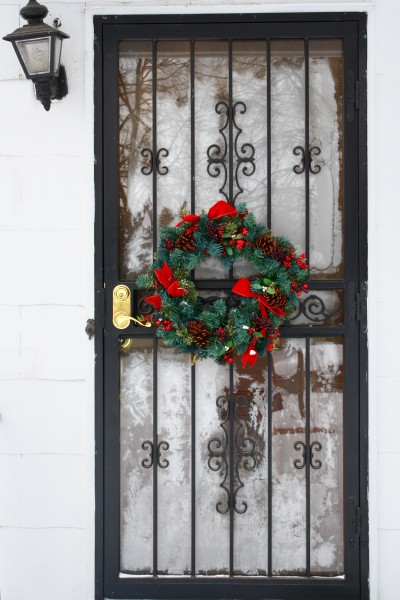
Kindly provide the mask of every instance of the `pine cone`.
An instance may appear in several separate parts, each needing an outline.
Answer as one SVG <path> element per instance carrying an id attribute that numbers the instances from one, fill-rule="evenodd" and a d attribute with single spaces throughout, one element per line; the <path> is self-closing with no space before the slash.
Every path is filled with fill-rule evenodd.
<path id="1" fill-rule="evenodd" d="M 285 309 L 287 302 L 287 298 L 285 294 L 279 290 L 276 290 L 275 294 L 271 294 L 265 293 L 265 297 L 270 306 L 277 307 L 283 310 Z"/>
<path id="2" fill-rule="evenodd" d="M 252 324 L 260 330 L 262 329 L 266 331 L 267 333 L 271 332 L 274 328 L 274 326 L 270 318 L 266 317 L 262 317 L 261 315 L 254 315 L 252 320 Z"/>
<path id="3" fill-rule="evenodd" d="M 264 255 L 273 255 L 276 250 L 278 245 L 276 241 L 271 236 L 267 235 L 262 235 L 255 239 L 253 244 L 254 248 L 258 249 L 262 251 Z"/>
<path id="4" fill-rule="evenodd" d="M 222 239 L 222 232 L 223 234 L 222 228 L 215 227 L 211 224 L 209 224 L 207 230 L 207 232 L 208 236 L 212 238 L 215 242 L 220 243 Z"/>
<path id="5" fill-rule="evenodd" d="M 207 327 L 202 321 L 195 320 L 188 324 L 188 328 L 191 335 L 193 341 L 198 347 L 205 348 L 209 345 L 211 332 Z"/>
<path id="6" fill-rule="evenodd" d="M 268 235 L 263 235 L 258 237 L 254 240 L 253 247 L 262 251 L 265 256 L 270 256 L 279 262 L 283 262 L 287 254 L 287 250 L 276 241 L 275 239 Z"/>
<path id="7" fill-rule="evenodd" d="M 179 236 L 175 242 L 175 247 L 181 250 L 186 252 L 190 252 L 195 250 L 195 243 L 194 236 L 193 232 L 186 232 Z"/>

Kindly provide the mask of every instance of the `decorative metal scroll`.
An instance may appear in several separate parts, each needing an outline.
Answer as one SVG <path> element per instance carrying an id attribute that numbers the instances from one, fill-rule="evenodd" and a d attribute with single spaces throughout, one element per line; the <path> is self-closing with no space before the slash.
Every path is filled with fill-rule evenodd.
<path id="1" fill-rule="evenodd" d="M 154 444 L 149 440 L 147 440 L 142 443 L 143 450 L 150 451 L 149 455 L 141 461 L 142 467 L 147 469 L 152 467 L 154 463 Z M 169 443 L 164 441 L 158 442 L 156 453 L 156 458 L 158 467 L 164 469 L 169 466 L 169 461 L 161 456 L 161 452 L 169 450 Z"/>
<path id="2" fill-rule="evenodd" d="M 321 323 L 329 320 L 339 313 L 341 309 L 341 302 L 331 311 L 329 313 L 323 301 L 318 295 L 313 294 L 301 299 L 295 313 L 288 321 L 289 323 L 296 320 L 302 313 L 307 320 L 316 323 Z"/>
<path id="3" fill-rule="evenodd" d="M 154 311 L 154 306 L 147 302 L 146 303 L 145 296 L 146 298 L 148 294 L 148 290 L 145 295 L 141 298 L 139 299 L 138 306 L 138 312 L 142 315 L 148 315 L 153 313 Z"/>
<path id="4" fill-rule="evenodd" d="M 297 156 L 301 156 L 300 165 L 296 165 L 292 168 L 294 172 L 299 175 L 304 173 L 305 169 L 306 157 L 306 153 L 304 148 L 300 146 L 296 146 L 293 150 L 293 154 Z M 321 154 L 321 149 L 317 146 L 312 146 L 308 152 L 308 161 L 309 171 L 313 174 L 318 174 L 321 170 L 321 166 L 317 164 L 318 165 L 313 166 L 313 157 Z"/>
<path id="5" fill-rule="evenodd" d="M 207 445 L 209 454 L 208 465 L 211 470 L 215 472 L 221 471 L 222 479 L 220 486 L 226 493 L 226 501 L 217 501 L 216 510 L 221 514 L 226 514 L 232 505 L 235 512 L 239 514 L 244 514 L 248 507 L 247 502 L 242 500 L 239 505 L 237 498 L 238 492 L 245 486 L 241 476 L 241 470 L 252 471 L 256 466 L 256 442 L 246 434 L 245 422 L 237 416 L 236 406 L 243 405 L 247 399 L 243 397 L 238 397 L 230 402 L 224 395 L 217 398 L 216 404 L 222 417 L 220 425 L 222 432 L 222 436 L 212 438 Z M 228 460 L 230 443 L 234 443 L 234 464 L 230 465 Z M 229 441 L 229 427 L 231 418 L 234 418 L 234 439 Z M 233 480 L 233 496 L 231 499 L 231 476 Z"/>
<path id="6" fill-rule="evenodd" d="M 141 150 L 141 155 L 147 160 L 141 169 L 142 174 L 147 176 L 152 174 L 155 165 L 157 171 L 159 175 L 166 175 L 169 171 L 168 167 L 161 165 L 161 159 L 165 158 L 169 155 L 169 151 L 165 148 L 161 148 L 157 151 L 156 156 L 154 161 L 154 155 L 153 151 L 149 148 L 145 148 Z"/>
<path id="7" fill-rule="evenodd" d="M 322 446 L 320 442 L 315 441 L 310 444 L 308 452 L 305 443 L 301 441 L 297 441 L 293 444 L 296 451 L 302 451 L 302 458 L 295 459 L 293 463 L 296 469 L 302 470 L 308 461 L 311 467 L 316 470 L 320 469 L 323 463 L 318 459 L 314 460 L 314 454 L 313 450 L 318 451 L 318 452 L 322 450 Z"/>
<path id="8" fill-rule="evenodd" d="M 239 178 L 240 174 L 248 177 L 254 174 L 256 168 L 255 163 L 255 149 L 253 145 L 249 143 L 240 144 L 239 138 L 243 131 L 236 122 L 236 113 L 243 114 L 248 110 L 244 102 L 236 102 L 232 107 L 232 111 L 230 111 L 228 103 L 221 101 L 215 105 L 215 112 L 220 115 L 225 114 L 225 120 L 219 131 L 223 139 L 222 146 L 213 143 L 207 150 L 208 163 L 207 172 L 211 177 L 216 178 L 222 175 L 223 179 L 219 192 L 229 201 L 229 197 L 226 188 L 228 177 L 227 157 L 228 153 L 228 141 L 226 133 L 231 120 L 232 126 L 236 129 L 233 144 L 233 150 L 235 155 L 234 182 L 237 190 L 232 200 L 234 204 L 239 195 L 243 193 L 243 189 L 239 182 Z"/>
<path id="9" fill-rule="evenodd" d="M 246 429 L 244 419 L 238 419 L 236 408 L 245 405 L 247 401 L 245 397 L 237 397 L 233 403 L 234 407 L 235 422 L 237 426 L 235 436 L 236 461 L 235 468 L 235 478 L 237 482 L 234 493 L 234 509 L 239 514 L 244 514 L 247 510 L 248 506 L 246 501 L 241 500 L 241 508 L 238 507 L 237 500 L 237 495 L 240 489 L 244 488 L 244 484 L 240 476 L 240 471 L 243 467 L 244 470 L 249 472 L 254 470 L 256 466 L 256 444 L 253 439 L 246 435 Z"/>

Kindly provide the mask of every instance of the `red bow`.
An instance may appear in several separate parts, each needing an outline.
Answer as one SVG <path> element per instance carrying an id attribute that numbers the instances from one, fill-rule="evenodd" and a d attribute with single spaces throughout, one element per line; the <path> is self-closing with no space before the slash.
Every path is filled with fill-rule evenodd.
<path id="1" fill-rule="evenodd" d="M 165 261 L 161 269 L 155 269 L 154 272 L 158 280 L 172 297 L 178 297 L 183 296 L 186 291 L 185 289 L 179 287 L 179 282 L 173 278 L 173 273 L 168 264 Z"/>
<path id="2" fill-rule="evenodd" d="M 237 211 L 234 207 L 224 200 L 220 200 L 210 208 L 208 212 L 208 217 L 210 221 L 215 220 L 224 216 L 229 216 L 233 217 L 237 215 Z"/>
<path id="3" fill-rule="evenodd" d="M 152 305 L 158 310 L 160 309 L 162 304 L 162 300 L 160 295 L 155 295 L 145 298 L 145 302 L 146 302 Z"/>
<path id="4" fill-rule="evenodd" d="M 285 314 L 281 308 L 272 306 L 270 305 L 263 295 L 256 293 L 251 290 L 251 281 L 245 278 L 240 278 L 237 283 L 233 286 L 232 291 L 237 294 L 246 297 L 253 298 L 257 298 L 262 316 L 266 318 L 267 314 L 266 309 L 279 316 L 284 318 Z"/>
<path id="5" fill-rule="evenodd" d="M 189 222 L 194 223 L 199 221 L 200 220 L 200 216 L 196 215 L 189 214 L 185 215 L 181 221 L 177 223 L 176 228 L 184 223 Z"/>

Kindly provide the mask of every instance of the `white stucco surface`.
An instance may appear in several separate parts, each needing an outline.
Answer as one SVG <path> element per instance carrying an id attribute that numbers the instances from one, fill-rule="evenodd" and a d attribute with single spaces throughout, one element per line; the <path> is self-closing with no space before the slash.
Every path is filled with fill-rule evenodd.
<path id="1" fill-rule="evenodd" d="M 397 0 L 378 0 L 375 4 L 340 2 L 285 2 L 244 4 L 232 0 L 220 1 L 220 7 L 200 1 L 118 2 L 73 2 L 48 3 L 50 24 L 57 16 L 71 39 L 64 44 L 63 59 L 68 75 L 69 95 L 46 113 L 34 97 L 32 83 L 24 79 L 10 45 L 0 41 L 0 271 L 2 282 L 0 293 L 0 600 L 94 600 L 94 348 L 83 330 L 87 319 L 93 317 L 93 118 L 92 15 L 103 13 L 172 13 L 189 12 L 369 10 L 369 226 L 370 484 L 371 600 L 398 600 L 398 557 L 400 553 L 400 499 L 399 372 L 396 316 L 400 313 L 400 281 L 395 270 L 400 210 L 398 195 L 398 141 L 400 137 L 400 122 L 398 114 L 400 38 L 398 34 L 400 6 Z M 0 32 L 3 36 L 17 27 L 21 3 L 0 0 Z"/>

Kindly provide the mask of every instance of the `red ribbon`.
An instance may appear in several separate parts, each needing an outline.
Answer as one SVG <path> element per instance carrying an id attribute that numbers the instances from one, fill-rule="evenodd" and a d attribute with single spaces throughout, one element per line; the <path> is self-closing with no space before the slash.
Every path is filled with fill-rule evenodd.
<path id="1" fill-rule="evenodd" d="M 155 295 L 145 298 L 145 302 L 146 302 L 152 305 L 158 310 L 160 309 L 162 304 L 162 300 L 160 295 Z"/>
<path id="2" fill-rule="evenodd" d="M 179 282 L 174 278 L 173 273 L 168 264 L 165 261 L 161 269 L 155 269 L 154 272 L 158 280 L 172 297 L 179 297 L 183 296 L 186 291 L 185 289 L 179 287 Z"/>
<path id="3" fill-rule="evenodd" d="M 255 348 L 256 346 L 257 340 L 253 338 L 249 344 L 247 348 L 242 357 L 242 364 L 245 368 L 248 362 L 252 368 L 253 366 L 256 361 L 258 357 L 258 354 Z"/>
<path id="4" fill-rule="evenodd" d="M 225 216 L 229 216 L 234 217 L 238 214 L 236 209 L 231 205 L 227 202 L 223 200 L 220 200 L 210 208 L 208 212 L 208 217 L 210 221 L 215 220 Z"/>
<path id="5" fill-rule="evenodd" d="M 189 214 L 185 216 L 184 217 L 181 221 L 177 223 L 176 227 L 188 222 L 193 223 L 197 222 L 200 220 L 200 216 L 196 215 Z"/>
<path id="6" fill-rule="evenodd" d="M 237 283 L 233 286 L 232 291 L 233 292 L 244 297 L 257 298 L 262 316 L 265 317 L 267 316 L 266 308 L 267 309 L 278 316 L 282 317 L 286 316 L 284 312 L 281 308 L 270 305 L 263 295 L 256 293 L 251 290 L 251 281 L 245 278 L 240 278 Z"/>

